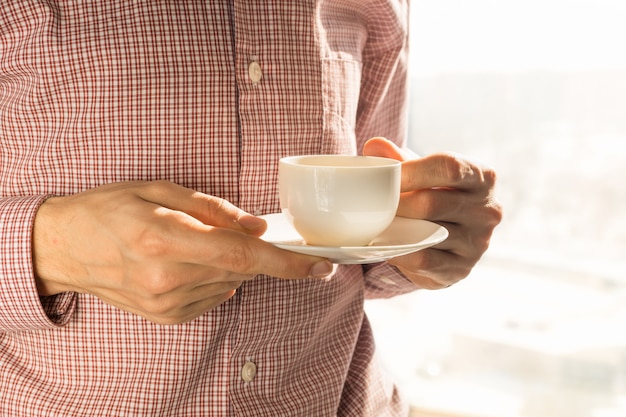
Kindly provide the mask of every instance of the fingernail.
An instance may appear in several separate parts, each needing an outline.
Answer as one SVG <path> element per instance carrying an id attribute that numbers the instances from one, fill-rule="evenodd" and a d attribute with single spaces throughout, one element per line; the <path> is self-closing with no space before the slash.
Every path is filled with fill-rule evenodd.
<path id="1" fill-rule="evenodd" d="M 237 220 L 240 226 L 247 230 L 252 231 L 259 229 L 265 226 L 266 222 L 262 219 L 251 215 L 247 214 L 243 215 Z"/>
<path id="2" fill-rule="evenodd" d="M 309 272 L 309 278 L 322 278 L 327 276 L 332 273 L 333 269 L 333 264 L 328 261 L 321 261 L 314 264 L 311 268 Z"/>

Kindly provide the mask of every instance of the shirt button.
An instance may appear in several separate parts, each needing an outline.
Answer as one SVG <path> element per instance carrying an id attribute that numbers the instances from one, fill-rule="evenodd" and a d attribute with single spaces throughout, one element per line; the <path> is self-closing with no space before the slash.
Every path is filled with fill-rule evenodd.
<path id="1" fill-rule="evenodd" d="M 245 382 L 249 382 L 253 380 L 256 374 L 257 370 L 256 364 L 252 362 L 248 361 L 250 362 L 246 362 L 242 368 L 241 372 L 241 376 L 242 378 Z"/>
<path id="2" fill-rule="evenodd" d="M 252 82 L 256 84 L 257 83 L 261 80 L 263 74 L 262 73 L 261 67 L 259 63 L 256 61 L 254 61 L 249 64 L 248 71 L 249 76 Z"/>

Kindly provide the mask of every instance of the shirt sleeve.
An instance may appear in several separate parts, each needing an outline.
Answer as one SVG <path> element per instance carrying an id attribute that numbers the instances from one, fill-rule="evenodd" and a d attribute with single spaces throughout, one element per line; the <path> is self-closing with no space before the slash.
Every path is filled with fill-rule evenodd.
<path id="1" fill-rule="evenodd" d="M 394 266 L 386 262 L 382 263 L 364 265 L 365 283 L 365 299 L 372 299 L 390 298 L 396 296 L 409 293 L 419 288 L 412 282 Z"/>
<path id="2" fill-rule="evenodd" d="M 12 331 L 54 328 L 66 324 L 74 309 L 76 301 L 76 295 L 71 293 L 64 293 L 59 295 L 47 297 L 40 297 L 36 288 L 32 258 L 32 232 L 35 214 L 47 196 L 30 196 L 28 197 L 16 197 L 0 198 L 0 240 L 2 261 L 0 263 L 0 331 Z"/>
<path id="3" fill-rule="evenodd" d="M 371 42 L 366 48 L 363 58 L 363 68 L 356 129 L 358 148 L 361 151 L 365 142 L 371 137 L 382 136 L 402 147 L 406 146 L 408 99 L 408 84 L 407 59 L 408 51 L 407 10 L 400 10 L 393 20 L 393 28 L 385 28 L 385 30 L 395 29 L 396 37 L 377 37 L 374 31 Z M 366 298 L 387 298 L 417 290 L 417 286 L 410 281 L 395 267 L 387 262 L 364 266 Z M 377 42 L 378 38 L 390 43 Z"/>
<path id="4" fill-rule="evenodd" d="M 368 34 L 368 41 L 363 52 L 362 73 L 361 86 L 357 111 L 357 120 L 355 128 L 357 143 L 357 149 L 361 152 L 366 141 L 373 137 L 385 137 L 402 147 L 407 144 L 408 121 L 408 54 L 409 50 L 408 35 L 408 6 L 404 5 L 404 10 L 398 10 L 395 16 L 389 19 L 389 26 L 381 27 L 374 25 Z M 378 31 L 393 32 L 394 36 L 383 36 L 377 35 Z"/>

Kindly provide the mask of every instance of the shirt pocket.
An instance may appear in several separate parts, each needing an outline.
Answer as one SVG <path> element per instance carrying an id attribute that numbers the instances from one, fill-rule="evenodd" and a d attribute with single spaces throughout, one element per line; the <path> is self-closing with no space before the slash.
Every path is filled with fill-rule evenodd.
<path id="1" fill-rule="evenodd" d="M 322 63 L 323 131 L 323 137 L 321 147 L 321 154 L 356 154 L 356 139 L 355 128 L 360 89 L 362 68 L 361 62 L 353 59 L 337 58 L 324 58 Z"/>

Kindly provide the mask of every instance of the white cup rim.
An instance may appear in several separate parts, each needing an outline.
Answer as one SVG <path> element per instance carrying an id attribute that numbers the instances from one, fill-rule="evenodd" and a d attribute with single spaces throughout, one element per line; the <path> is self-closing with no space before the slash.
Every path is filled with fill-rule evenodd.
<path id="1" fill-rule="evenodd" d="M 365 167 L 370 168 L 397 166 L 401 164 L 401 161 L 389 158 L 374 156 L 352 155 L 322 154 L 312 154 L 310 155 L 303 155 L 284 157 L 280 159 L 281 163 L 290 165 L 314 168 L 332 167 L 335 168 L 361 168 Z M 320 162 L 325 159 L 333 162 L 326 163 Z M 346 161 L 338 163 L 336 161 Z"/>

